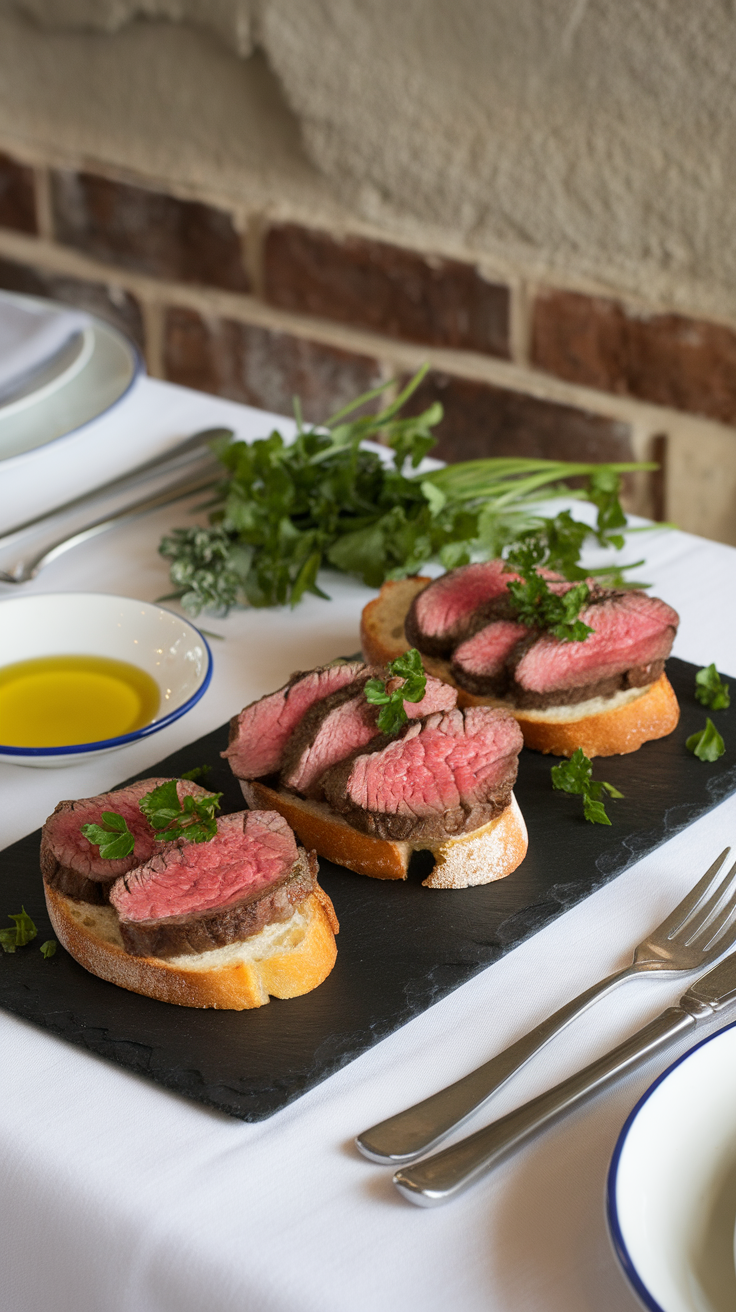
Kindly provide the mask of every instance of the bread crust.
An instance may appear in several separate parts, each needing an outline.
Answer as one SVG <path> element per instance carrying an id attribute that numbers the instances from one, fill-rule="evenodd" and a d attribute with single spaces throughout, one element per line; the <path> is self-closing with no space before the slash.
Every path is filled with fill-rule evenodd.
<path id="1" fill-rule="evenodd" d="M 411 853 L 416 847 L 409 842 L 382 840 L 365 834 L 355 829 L 325 803 L 301 798 L 282 790 L 276 790 L 258 781 L 240 780 L 241 788 L 250 807 L 279 810 L 302 842 L 315 848 L 319 855 L 358 873 L 381 879 L 406 879 Z M 465 835 L 443 840 L 432 847 L 416 843 L 417 848 L 433 851 L 436 859 L 435 867 L 422 884 L 431 888 L 462 888 L 495 881 L 513 872 L 525 857 L 528 844 L 527 830 L 519 807 L 512 792 L 511 802 L 500 815 L 486 825 Z"/>
<path id="2" fill-rule="evenodd" d="M 531 715 L 505 701 L 474 695 L 460 688 L 452 676 L 449 661 L 423 656 L 424 670 L 458 689 L 458 707 L 490 705 L 508 708 L 519 723 L 527 747 L 549 755 L 570 756 L 579 746 L 589 758 L 631 753 L 646 742 L 667 736 L 675 729 L 679 720 L 679 704 L 665 673 L 634 700 L 598 713 L 574 718 L 556 719 L 554 706 L 546 712 L 536 711 Z M 378 596 L 364 608 L 361 621 L 361 640 L 365 660 L 377 664 L 385 664 L 407 650 L 409 645 L 403 633 L 403 619 L 415 596 L 433 580 L 427 577 L 416 576 L 408 579 L 385 582 Z"/>
<path id="3" fill-rule="evenodd" d="M 331 901 L 321 888 L 310 894 L 283 926 L 270 926 L 247 941 L 250 960 L 238 960 L 236 953 L 221 949 L 192 958 L 170 960 L 129 955 L 123 948 L 113 909 L 73 900 L 45 883 L 46 904 L 57 939 L 82 966 L 97 976 L 126 989 L 162 1001 L 188 1007 L 245 1010 L 268 1003 L 270 996 L 286 999 L 307 993 L 324 981 L 335 963 L 337 922 Z M 284 930 L 270 948 L 264 937 L 269 930 Z M 219 958 L 212 965 L 202 969 L 204 957 Z M 259 957 L 259 939 L 263 945 L 263 955 Z"/>

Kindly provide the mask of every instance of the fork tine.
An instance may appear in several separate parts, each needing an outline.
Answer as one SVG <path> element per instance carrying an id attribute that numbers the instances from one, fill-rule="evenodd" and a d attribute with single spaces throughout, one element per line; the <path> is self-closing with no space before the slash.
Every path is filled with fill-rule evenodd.
<path id="1" fill-rule="evenodd" d="M 674 909 L 670 916 L 665 920 L 659 928 L 660 932 L 669 939 L 673 938 L 689 919 L 693 916 L 709 893 L 726 858 L 731 850 L 729 845 L 717 858 L 701 879 L 679 904 Z"/>
<path id="2" fill-rule="evenodd" d="M 710 934 L 709 938 L 702 950 L 704 955 L 719 956 L 727 951 L 736 941 L 736 906 L 731 906 L 726 917 L 715 932 Z"/>
<path id="3" fill-rule="evenodd" d="M 734 864 L 717 889 L 703 907 L 696 923 L 690 923 L 687 929 L 686 946 L 690 946 L 707 932 L 709 941 L 711 943 L 728 920 L 734 908 L 734 891 L 736 887 L 736 864 Z"/>

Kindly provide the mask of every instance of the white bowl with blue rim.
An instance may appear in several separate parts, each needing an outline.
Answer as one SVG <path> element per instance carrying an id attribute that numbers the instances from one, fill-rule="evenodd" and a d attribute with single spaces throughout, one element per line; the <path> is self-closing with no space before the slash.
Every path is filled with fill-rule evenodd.
<path id="1" fill-rule="evenodd" d="M 633 1110 L 619 1136 L 608 1175 L 607 1208 L 610 1233 L 621 1264 L 640 1300 L 650 1312 L 725 1312 L 736 1307 L 736 1267 L 734 1261 L 734 1228 L 736 1224 L 736 1023 L 708 1037 L 669 1067 L 650 1087 Z"/>
<path id="2" fill-rule="evenodd" d="M 0 601 L 0 670 L 20 662 L 58 656 L 101 657 L 130 664 L 153 680 L 159 691 L 159 706 L 149 721 L 129 732 L 91 742 L 79 742 L 66 746 L 30 746 L 4 745 L 0 718 L 0 761 L 28 766 L 69 766 L 128 745 L 159 732 L 191 710 L 206 692 L 212 677 L 212 654 L 204 637 L 196 627 L 177 613 L 156 604 L 113 595 L 94 593 L 52 593 L 8 598 Z"/>

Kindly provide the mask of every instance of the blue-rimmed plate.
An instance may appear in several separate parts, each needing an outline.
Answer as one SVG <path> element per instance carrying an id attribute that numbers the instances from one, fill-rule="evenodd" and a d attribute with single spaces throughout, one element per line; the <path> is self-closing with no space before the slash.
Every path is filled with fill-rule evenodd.
<path id="1" fill-rule="evenodd" d="M 650 1087 L 633 1110 L 619 1136 L 608 1176 L 608 1221 L 616 1252 L 643 1305 L 654 1312 L 724 1312 L 736 1309 L 736 1270 L 734 1266 L 734 1225 L 736 1221 L 736 1025 L 732 1025 L 707 1038 L 667 1069 Z"/>
<path id="2" fill-rule="evenodd" d="M 212 655 L 204 636 L 188 620 L 161 606 L 125 597 L 92 593 L 53 593 L 0 600 L 0 667 L 36 658 L 63 655 L 103 657 L 130 663 L 149 675 L 159 687 L 160 707 L 152 719 L 141 727 L 118 737 L 66 746 L 32 747 L 2 745 L 2 726 L 0 722 L 0 761 L 29 766 L 52 766 L 71 765 L 154 734 L 188 712 L 202 698 L 212 678 Z"/>

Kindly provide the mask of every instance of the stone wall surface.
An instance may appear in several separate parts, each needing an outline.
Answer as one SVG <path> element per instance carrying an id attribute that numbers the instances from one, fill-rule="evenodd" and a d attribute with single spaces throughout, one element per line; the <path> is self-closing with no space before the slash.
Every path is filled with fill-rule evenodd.
<path id="1" fill-rule="evenodd" d="M 736 11 L 729 0 L 627 0 L 370 0 L 0 0 L 0 286 L 48 295 L 101 312 L 144 345 L 150 372 L 279 411 L 300 391 L 308 417 L 317 419 L 378 379 L 403 377 L 425 359 L 433 366 L 423 394 L 443 400 L 440 453 L 448 459 L 515 452 L 569 459 L 658 459 L 660 470 L 628 484 L 629 505 L 736 545 L 736 183 Z"/>

